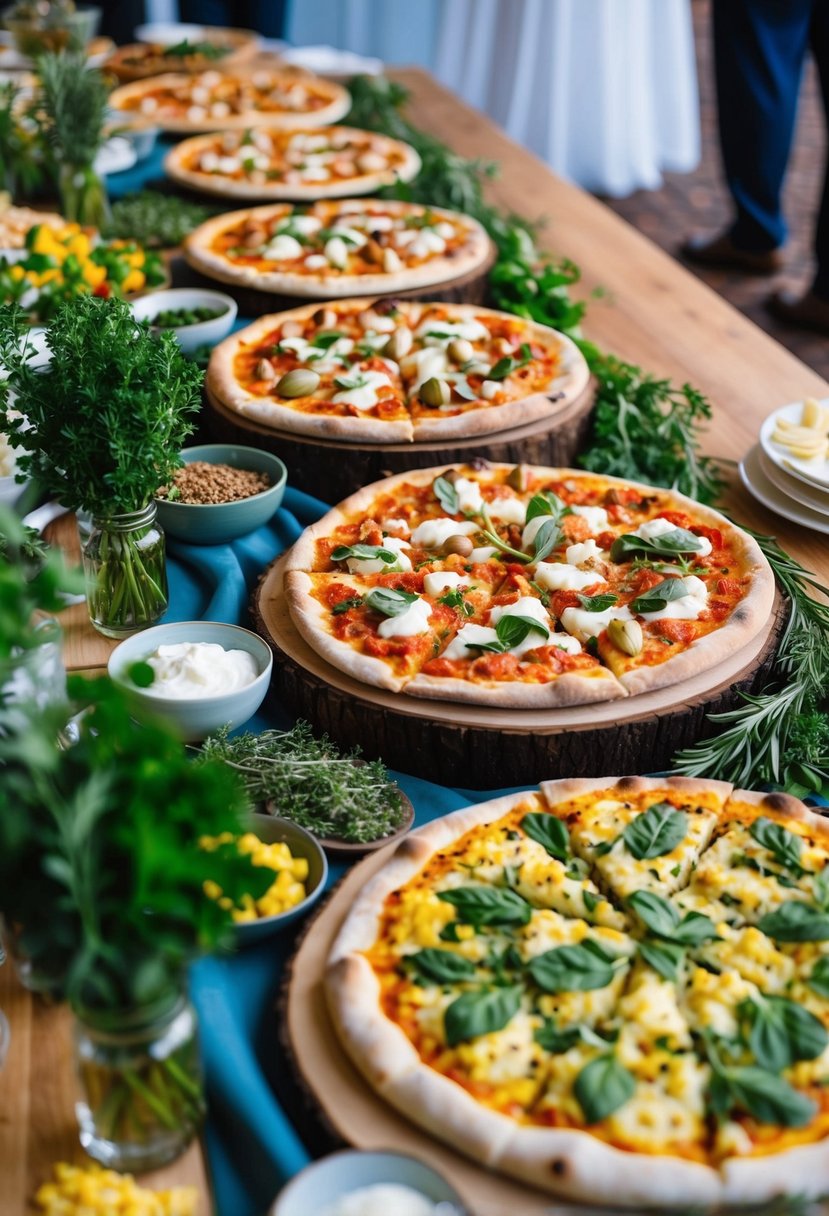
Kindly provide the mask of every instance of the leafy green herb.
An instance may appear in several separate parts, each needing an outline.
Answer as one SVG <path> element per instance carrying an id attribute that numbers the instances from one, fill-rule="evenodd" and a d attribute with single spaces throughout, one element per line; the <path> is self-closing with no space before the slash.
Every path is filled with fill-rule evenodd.
<path id="1" fill-rule="evenodd" d="M 311 341 L 311 346 L 327 350 L 333 346 L 339 339 L 345 336 L 341 331 L 319 331 Z"/>
<path id="2" fill-rule="evenodd" d="M 800 838 L 782 825 L 764 817 L 758 817 L 749 828 L 750 835 L 773 855 L 780 864 L 798 874 L 804 872 L 801 865 L 802 843 Z"/>
<path id="3" fill-rule="evenodd" d="M 375 587 L 364 598 L 365 605 L 387 617 L 392 618 L 403 614 L 415 603 L 421 598 L 416 594 L 384 587 Z"/>
<path id="4" fill-rule="evenodd" d="M 781 1072 L 798 1061 L 814 1059 L 821 1054 L 829 1043 L 829 1035 L 819 1019 L 797 1003 L 779 996 L 764 996 L 743 1001 L 738 1007 L 738 1016 L 748 1027 L 747 1042 L 759 1067 L 772 1072 Z"/>
<path id="5" fill-rule="evenodd" d="M 110 215 L 102 234 L 109 239 L 125 239 L 134 241 L 145 248 L 170 248 L 182 243 L 190 233 L 216 213 L 217 209 L 154 190 L 145 190 L 116 200 L 112 205 Z"/>
<path id="6" fill-rule="evenodd" d="M 543 561 L 561 542 L 563 535 L 558 519 L 552 517 L 543 522 L 536 533 L 533 543 L 532 561 L 537 562 Z"/>
<path id="7" fill-rule="evenodd" d="M 362 597 L 356 596 L 339 601 L 332 609 L 332 615 L 341 615 L 352 608 L 361 607 L 364 601 Z"/>
<path id="8" fill-rule="evenodd" d="M 487 374 L 486 378 L 493 381 L 502 381 L 515 371 L 529 363 L 533 357 L 529 344 L 523 343 L 520 348 L 520 358 L 516 359 L 505 355 L 492 366 Z"/>
<path id="9" fill-rule="evenodd" d="M 709 1059 L 714 1070 L 710 1090 L 711 1105 L 718 1115 L 723 1116 L 736 1106 L 759 1122 L 787 1127 L 800 1127 L 811 1121 L 817 1108 L 816 1103 L 795 1089 L 781 1077 L 755 1066 L 725 1067 L 719 1062 L 715 1063 L 709 1050 Z"/>
<path id="10" fill-rule="evenodd" d="M 650 931 L 658 937 L 685 946 L 695 946 L 716 938 L 716 929 L 709 917 L 697 912 L 690 912 L 681 917 L 677 908 L 665 898 L 653 892 L 643 890 L 634 892 L 628 899 L 629 904 Z"/>
<path id="11" fill-rule="evenodd" d="M 570 847 L 569 836 L 566 825 L 554 815 L 541 812 L 530 812 L 521 819 L 521 827 L 527 836 L 544 847 L 549 855 L 563 863 L 567 863 L 570 858 Z"/>
<path id="12" fill-rule="evenodd" d="M 98 228 L 104 227 L 109 214 L 105 186 L 94 170 L 94 160 L 104 140 L 109 91 L 102 73 L 89 67 L 85 51 L 66 50 L 58 54 L 45 54 L 38 59 L 43 129 L 59 168 L 58 180 L 61 196 L 61 211 L 67 219 Z"/>
<path id="13" fill-rule="evenodd" d="M 573 1026 L 560 1031 L 552 1020 L 547 1019 L 542 1027 L 538 1028 L 534 1033 L 534 1041 L 544 1049 L 554 1054 L 560 1054 L 567 1051 L 577 1043 L 582 1042 L 590 1046 L 596 1046 L 603 1050 L 607 1049 L 610 1039 L 602 1037 L 587 1026 L 583 1025 Z"/>
<path id="14" fill-rule="evenodd" d="M 671 578 L 642 593 L 632 601 L 630 607 L 634 613 L 640 614 L 664 611 L 669 603 L 683 598 L 687 593 L 682 579 Z"/>
<path id="15" fill-rule="evenodd" d="M 631 534 L 624 534 L 613 541 L 610 552 L 611 560 L 618 563 L 628 560 L 635 555 L 654 554 L 661 556 L 687 555 L 697 553 L 703 548 L 702 540 L 693 533 L 683 528 L 678 527 L 653 538 L 642 537 Z"/>
<path id="16" fill-rule="evenodd" d="M 606 987 L 614 977 L 613 960 L 594 942 L 588 940 L 581 944 L 556 947 L 534 957 L 526 967 L 533 980 L 543 991 L 553 993 L 590 990 Z"/>
<path id="17" fill-rule="evenodd" d="M 579 458 L 579 465 L 593 471 L 675 489 L 701 502 L 715 502 L 723 489 L 723 480 L 714 461 L 699 454 L 699 433 L 711 417 L 711 407 L 704 395 L 687 383 L 678 388 L 666 379 L 658 379 L 636 366 L 582 344 L 592 371 L 598 382 L 591 444 Z"/>
<path id="18" fill-rule="evenodd" d="M 229 737 L 226 730 L 216 732 L 203 743 L 202 755 L 223 761 L 240 775 L 251 803 L 272 801 L 275 813 L 292 820 L 322 838 L 332 838 L 361 843 L 373 841 L 392 834 L 401 826 L 405 812 L 399 789 L 390 781 L 387 770 L 380 761 L 360 762 L 359 749 L 344 753 L 325 735 L 315 736 L 308 722 L 300 721 L 289 731 L 266 730 L 260 733 Z"/>
<path id="19" fill-rule="evenodd" d="M 412 965 L 420 975 L 439 984 L 459 982 L 473 978 L 476 970 L 474 964 L 461 955 L 445 950 L 433 948 L 427 948 L 405 957 L 406 965 Z"/>
<path id="20" fill-rule="evenodd" d="M 452 1048 L 460 1043 L 504 1028 L 520 1008 L 522 989 L 520 985 L 465 992 L 447 1007 L 444 1014 L 444 1027 L 447 1044 Z"/>
<path id="21" fill-rule="evenodd" d="M 829 864 L 814 877 L 813 884 L 813 897 L 814 901 L 819 908 L 824 911 L 829 911 Z"/>
<path id="22" fill-rule="evenodd" d="M 477 927 L 488 925 L 523 925 L 529 923 L 532 913 L 532 906 L 518 894 L 509 888 L 482 887 L 458 887 L 439 892 L 437 898 L 456 907 L 457 920 Z"/>
<path id="23" fill-rule="evenodd" d="M 390 550 L 386 550 L 381 546 L 375 546 L 363 544 L 358 544 L 351 546 L 338 546 L 331 553 L 331 559 L 336 562 L 344 561 L 350 558 L 361 560 L 379 560 L 386 564 L 395 564 L 398 560 L 398 555 Z"/>
<path id="24" fill-rule="evenodd" d="M 550 515 L 559 520 L 572 513 L 572 509 L 568 506 L 553 492 L 548 490 L 540 492 L 532 497 L 527 507 L 525 518 L 527 523 L 538 516 Z"/>
<path id="25" fill-rule="evenodd" d="M 808 985 L 819 995 L 825 998 L 829 999 L 829 957 L 821 957 L 815 964 L 807 981 Z"/>
<path id="26" fill-rule="evenodd" d="M 829 940 L 829 914 L 801 901 L 791 900 L 780 905 L 778 909 L 763 916 L 758 923 L 759 930 L 775 940 L 783 942 L 796 942 Z"/>
<path id="27" fill-rule="evenodd" d="M 38 609 L 47 613 L 59 611 L 64 605 L 63 593 L 76 593 L 84 590 L 81 572 L 67 569 L 62 555 L 42 545 L 39 536 L 23 526 L 10 508 L 0 507 L 0 660 L 4 661 L 16 653 L 34 648 L 46 641 L 59 639 L 58 629 L 47 624 L 38 628 L 33 623 L 33 615 Z"/>
<path id="28" fill-rule="evenodd" d="M 661 976 L 669 981 L 676 982 L 678 978 L 680 968 L 685 958 L 685 950 L 680 944 L 664 941 L 654 941 L 644 940 L 639 945 L 639 954 L 646 963 Z"/>
<path id="29" fill-rule="evenodd" d="M 177 58 L 183 58 L 197 56 L 211 60 L 221 59 L 229 53 L 229 48 L 214 42 L 206 41 L 189 42 L 186 38 L 178 43 L 165 47 L 162 53 L 164 57 Z"/>
<path id="30" fill-rule="evenodd" d="M 602 1121 L 626 1103 L 634 1095 L 636 1084 L 634 1077 L 616 1058 L 611 1051 L 591 1061 L 579 1072 L 574 1085 L 574 1094 L 582 1109 L 587 1125 Z"/>
<path id="31" fill-rule="evenodd" d="M 636 816 L 625 828 L 622 834 L 627 848 L 637 860 L 649 859 L 670 853 L 685 837 L 687 830 L 687 815 L 664 802 L 653 804 L 642 814 Z"/>
<path id="32" fill-rule="evenodd" d="M 578 594 L 578 598 L 582 608 L 591 613 L 598 613 L 603 612 L 618 602 L 618 595 L 611 593 L 605 593 L 592 596 Z"/>
<path id="33" fill-rule="evenodd" d="M 463 598 L 463 594 L 458 588 L 454 588 L 438 598 L 438 602 L 447 606 L 458 609 L 464 616 L 469 617 L 474 615 L 474 607 L 467 601 Z"/>
<path id="34" fill-rule="evenodd" d="M 497 640 L 490 642 L 466 643 L 467 649 L 471 649 L 497 653 L 504 653 L 523 642 L 531 632 L 536 632 L 545 638 L 549 638 L 549 630 L 542 624 L 534 618 L 509 614 L 505 614 L 498 621 L 495 627 Z"/>
<path id="35" fill-rule="evenodd" d="M 443 476 L 439 476 L 434 482 L 432 487 L 435 495 L 444 511 L 451 516 L 459 513 L 459 500 L 457 491 L 453 483 Z"/>

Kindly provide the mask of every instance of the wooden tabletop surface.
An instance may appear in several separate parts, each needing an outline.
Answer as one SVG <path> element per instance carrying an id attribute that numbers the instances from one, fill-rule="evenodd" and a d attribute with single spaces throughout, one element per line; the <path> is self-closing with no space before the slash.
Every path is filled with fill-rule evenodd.
<path id="1" fill-rule="evenodd" d="M 579 290 L 587 298 L 595 287 L 603 290 L 602 298 L 590 300 L 584 333 L 602 348 L 655 373 L 695 385 L 711 398 L 715 419 L 703 442 L 704 451 L 736 462 L 756 442 L 761 421 L 775 406 L 811 395 L 829 395 L 828 384 L 600 202 L 556 178 L 534 155 L 516 146 L 490 122 L 419 70 L 400 70 L 393 75 L 412 89 L 411 120 L 464 155 L 498 162 L 500 177 L 487 189 L 490 198 L 506 210 L 545 220 L 544 242 L 555 254 L 568 256 L 583 269 Z M 72 1114 L 66 1012 L 41 1008 L 20 989 L 7 966 L 0 970 L 0 1003 L 12 1021 L 13 1050 L 0 1079 L 0 1210 L 17 1215 L 53 1160 L 79 1157 Z M 787 522 L 762 509 L 738 486 L 731 496 L 732 509 L 747 525 L 778 536 L 783 547 L 829 580 L 829 545 L 824 537 Z M 90 630 L 83 605 L 68 610 L 64 620 L 66 665 L 74 670 L 103 667 L 112 645 Z M 160 1184 L 191 1180 L 201 1172 L 196 1150 L 157 1176 Z M 71 520 L 57 524 L 58 536 L 68 545 L 74 542 Z"/>

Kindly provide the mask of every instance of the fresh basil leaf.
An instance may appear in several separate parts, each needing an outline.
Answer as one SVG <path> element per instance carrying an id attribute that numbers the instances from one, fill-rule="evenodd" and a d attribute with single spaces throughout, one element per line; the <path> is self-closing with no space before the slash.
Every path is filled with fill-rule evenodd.
<path id="1" fill-rule="evenodd" d="M 332 615 L 338 615 L 343 614 L 351 608 L 360 606 L 364 603 L 362 597 L 351 597 L 338 602 L 332 609 Z"/>
<path id="2" fill-rule="evenodd" d="M 566 514 L 571 514 L 571 510 L 553 491 L 547 490 L 534 495 L 528 505 L 524 521 L 528 523 L 534 518 L 541 515 L 552 515 L 559 519 L 563 518 Z"/>
<path id="3" fill-rule="evenodd" d="M 545 1050 L 555 1054 L 560 1054 L 567 1051 L 581 1040 L 581 1031 L 579 1027 L 572 1027 L 559 1031 L 551 1020 L 547 1020 L 544 1025 L 534 1032 L 534 1041 Z"/>
<path id="4" fill-rule="evenodd" d="M 634 1095 L 636 1083 L 631 1073 L 610 1052 L 600 1056 L 588 1063 L 579 1073 L 574 1084 L 574 1094 L 584 1114 L 587 1124 L 598 1123 L 613 1113 L 627 1102 Z"/>
<path id="5" fill-rule="evenodd" d="M 332 346 L 341 338 L 345 336 L 343 332 L 339 331 L 320 331 L 312 340 L 310 345 L 326 350 Z"/>
<path id="6" fill-rule="evenodd" d="M 556 517 L 551 517 L 543 522 L 536 533 L 533 543 L 533 561 L 539 562 L 545 559 L 562 542 L 563 534 Z"/>
<path id="7" fill-rule="evenodd" d="M 687 817 L 685 813 L 677 810 L 665 801 L 652 805 L 647 811 L 639 815 L 626 826 L 622 834 L 628 849 L 637 860 L 651 859 L 669 853 L 685 838 L 687 831 Z"/>
<path id="8" fill-rule="evenodd" d="M 352 546 L 339 546 L 331 552 L 331 559 L 336 562 L 343 561 L 350 558 L 362 560 L 379 560 L 386 564 L 395 564 L 399 558 L 397 554 L 380 546 L 375 546 L 363 544 L 357 544 Z"/>
<path id="9" fill-rule="evenodd" d="M 655 893 L 643 890 L 632 893 L 627 901 L 650 931 L 658 936 L 671 939 L 680 921 L 680 916 L 677 910 L 669 901 Z"/>
<path id="10" fill-rule="evenodd" d="M 458 609 L 464 616 L 469 617 L 474 615 L 474 607 L 467 601 L 463 598 L 463 594 L 459 589 L 455 588 L 447 592 L 443 595 L 439 597 L 437 602 L 446 606 Z"/>
<path id="11" fill-rule="evenodd" d="M 544 991 L 551 993 L 592 990 L 606 987 L 612 980 L 615 974 L 611 959 L 594 943 L 586 942 L 576 945 L 567 945 L 554 948 L 534 957 L 528 964 L 527 969 L 534 982 Z"/>
<path id="12" fill-rule="evenodd" d="M 448 1046 L 453 1047 L 464 1041 L 497 1031 L 505 1027 L 520 1008 L 523 988 L 519 985 L 509 986 L 464 993 L 447 1007 L 444 1014 L 444 1031 Z"/>
<path id="13" fill-rule="evenodd" d="M 577 594 L 582 608 L 591 613 L 596 613 L 603 612 L 618 602 L 618 595 L 611 593 L 605 593 L 592 596 Z"/>
<path id="14" fill-rule="evenodd" d="M 829 1035 L 821 1022 L 801 1005 L 782 997 L 768 996 L 760 999 L 743 1001 L 738 1008 L 739 1018 L 749 1026 L 747 1040 L 758 1066 L 772 1072 L 781 1072 L 798 1061 L 814 1059 L 821 1054 L 829 1043 Z"/>
<path id="15" fill-rule="evenodd" d="M 507 356 L 500 359 L 491 367 L 485 378 L 494 381 L 501 381 L 505 379 L 513 372 L 529 363 L 532 357 L 531 351 L 528 344 L 522 344 L 520 350 L 521 358 L 517 359 Z"/>
<path id="16" fill-rule="evenodd" d="M 752 823 L 749 829 L 750 834 L 759 844 L 770 852 L 781 865 L 798 873 L 802 872 L 801 858 L 802 852 L 802 839 L 783 826 L 765 817 L 760 817 Z"/>
<path id="17" fill-rule="evenodd" d="M 499 640 L 508 650 L 524 641 L 530 633 L 535 632 L 548 639 L 550 631 L 540 622 L 534 618 L 517 615 L 505 614 L 498 621 L 495 628 Z"/>
<path id="18" fill-rule="evenodd" d="M 427 948 L 406 957 L 405 962 L 411 965 L 425 978 L 440 983 L 451 983 L 470 979 L 474 977 L 476 969 L 473 963 L 459 954 L 437 948 Z"/>
<path id="19" fill-rule="evenodd" d="M 763 933 L 777 941 L 786 942 L 823 941 L 829 939 L 829 914 L 803 902 L 793 900 L 784 902 L 774 911 L 763 916 L 756 927 Z"/>
<path id="20" fill-rule="evenodd" d="M 610 553 L 611 561 L 622 562 L 640 554 L 654 554 L 662 556 L 673 556 L 698 553 L 703 547 L 700 538 L 686 529 L 677 527 L 657 537 L 649 539 L 628 533 L 616 538 L 611 547 Z"/>
<path id="21" fill-rule="evenodd" d="M 639 953 L 643 960 L 662 977 L 673 982 L 677 981 L 680 967 L 685 958 L 685 949 L 680 945 L 672 942 L 644 940 L 639 945 Z"/>
<path id="22" fill-rule="evenodd" d="M 433 483 L 432 489 L 442 508 L 449 515 L 459 514 L 459 499 L 457 491 L 453 483 L 443 476 L 439 476 Z"/>
<path id="23" fill-rule="evenodd" d="M 457 887 L 438 893 L 438 898 L 453 905 L 457 911 L 457 920 L 477 926 L 490 925 L 527 924 L 531 918 L 532 912 L 531 905 L 513 890 L 508 888 L 483 887 Z"/>
<path id="24" fill-rule="evenodd" d="M 351 390 L 365 387 L 368 383 L 366 377 L 356 373 L 353 377 L 343 376 L 336 376 L 334 379 L 334 385 L 341 390 Z"/>
<path id="25" fill-rule="evenodd" d="M 585 889 L 583 892 L 583 898 L 587 912 L 590 916 L 594 912 L 600 901 L 600 897 Z"/>
<path id="26" fill-rule="evenodd" d="M 791 1127 L 800 1127 L 810 1122 L 817 1110 L 816 1103 L 795 1089 L 781 1077 L 757 1067 L 746 1066 L 727 1069 L 721 1074 L 727 1086 L 732 1102 L 760 1123 Z"/>
<path id="27" fill-rule="evenodd" d="M 815 876 L 813 884 L 813 895 L 814 901 L 819 908 L 824 911 L 829 911 L 829 864 Z"/>
<path id="28" fill-rule="evenodd" d="M 440 931 L 439 936 L 440 940 L 448 941 L 453 943 L 457 943 L 462 940 L 458 935 L 459 921 L 451 921 Z"/>
<path id="29" fill-rule="evenodd" d="M 541 812 L 531 812 L 524 816 L 520 825 L 527 836 L 544 847 L 549 855 L 563 863 L 567 863 L 570 858 L 570 850 L 569 835 L 566 825 L 552 814 Z"/>
<path id="30" fill-rule="evenodd" d="M 708 941 L 717 939 L 716 927 L 709 917 L 697 912 L 689 912 L 683 918 L 674 932 L 673 939 L 680 944 L 687 946 L 695 946 L 700 945 Z"/>
<path id="31" fill-rule="evenodd" d="M 630 606 L 634 613 L 660 612 L 666 607 L 668 603 L 683 598 L 687 593 L 681 579 L 675 578 L 669 578 L 634 599 Z"/>
<path id="32" fill-rule="evenodd" d="M 394 617 L 404 614 L 420 597 L 416 594 L 385 587 L 375 587 L 365 597 L 364 602 L 366 606 L 388 617 Z"/>
<path id="33" fill-rule="evenodd" d="M 829 957 L 821 957 L 814 966 L 810 975 L 807 981 L 809 987 L 820 996 L 829 999 Z"/>

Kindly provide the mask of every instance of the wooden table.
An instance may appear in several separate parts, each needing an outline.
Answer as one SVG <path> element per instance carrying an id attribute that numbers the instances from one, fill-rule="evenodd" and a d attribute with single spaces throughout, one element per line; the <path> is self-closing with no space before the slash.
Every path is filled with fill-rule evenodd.
<path id="1" fill-rule="evenodd" d="M 490 122 L 418 70 L 402 70 L 393 75 L 413 90 L 410 118 L 466 156 L 498 162 L 501 176 L 488 188 L 489 198 L 506 210 L 546 220 L 545 243 L 554 253 L 568 256 L 582 268 L 584 296 L 602 286 L 604 297 L 590 302 L 584 332 L 601 347 L 656 373 L 693 384 L 711 397 L 716 419 L 703 442 L 707 453 L 738 461 L 756 441 L 761 421 L 777 405 L 809 395 L 829 395 L 828 384 L 600 202 L 554 177 L 535 156 L 515 145 Z M 23 1211 L 23 1199 L 53 1159 L 75 1155 L 63 1014 L 36 1006 L 10 979 L 8 966 L 0 971 L 0 1000 L 13 1024 L 13 1054 L 0 1079 L 0 1180 L 13 1179 L 11 1212 Z M 738 518 L 758 530 L 777 535 L 785 549 L 829 581 L 829 547 L 823 537 L 773 517 L 737 486 L 731 501 Z M 74 671 L 104 666 L 112 645 L 90 630 L 83 605 L 69 610 L 64 619 L 67 666 Z M 197 1168 L 193 1152 L 180 1164 L 163 1172 L 165 1179 L 186 1177 Z M 71 520 L 58 524 L 59 536 L 71 541 Z"/>

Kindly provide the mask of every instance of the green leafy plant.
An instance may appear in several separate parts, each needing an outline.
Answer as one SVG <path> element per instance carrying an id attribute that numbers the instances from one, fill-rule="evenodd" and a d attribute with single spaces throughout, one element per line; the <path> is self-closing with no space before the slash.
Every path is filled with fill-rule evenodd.
<path id="1" fill-rule="evenodd" d="M 531 839 L 542 845 L 550 856 L 563 863 L 567 863 L 571 856 L 569 835 L 566 824 L 554 815 L 541 812 L 531 812 L 524 816 L 520 826 Z"/>
<path id="2" fill-rule="evenodd" d="M 9 509 L 0 507 L 0 661 L 39 645 L 42 639 L 33 627 L 33 617 L 36 612 L 53 613 L 64 607 L 63 594 L 83 591 L 83 581 L 79 571 L 72 571 L 67 568 L 61 555 L 44 544 L 37 533 L 25 527 Z"/>
<path id="3" fill-rule="evenodd" d="M 612 1052 L 608 1052 L 591 1061 L 579 1072 L 574 1084 L 574 1094 L 580 1105 L 588 1125 L 605 1119 L 633 1096 L 636 1086 L 635 1078 L 618 1060 Z"/>
<path id="4" fill-rule="evenodd" d="M 507 888 L 481 887 L 458 887 L 439 892 L 437 898 L 455 907 L 458 921 L 478 927 L 497 925 L 524 925 L 529 923 L 532 913 L 532 906 L 516 892 Z"/>
<path id="5" fill-rule="evenodd" d="M 14 199 L 31 195 L 42 184 L 46 171 L 43 143 L 39 128 L 29 112 L 30 107 L 23 102 L 23 95 L 19 87 L 11 81 L 0 84 L 0 189 L 5 191 Z"/>
<path id="6" fill-rule="evenodd" d="M 206 759 L 223 761 L 239 775 L 249 799 L 254 803 L 272 800 L 276 813 L 292 820 L 323 838 L 335 838 L 353 842 L 370 842 L 391 834 L 402 825 L 404 809 L 399 789 L 390 780 L 387 771 L 380 761 L 362 762 L 358 748 L 344 754 L 326 735 L 315 736 L 307 722 L 300 721 L 289 731 L 267 730 L 258 735 L 248 734 L 229 738 L 226 730 L 218 732 L 206 740 L 201 753 Z"/>
<path id="7" fill-rule="evenodd" d="M 585 991 L 606 987 L 614 978 L 614 960 L 595 942 L 588 940 L 580 944 L 555 947 L 532 958 L 527 969 L 532 979 L 542 991 L 550 993 Z"/>
<path id="8" fill-rule="evenodd" d="M 622 835 L 628 849 L 637 860 L 654 858 L 670 852 L 684 839 L 687 831 L 687 815 L 665 802 L 653 804 L 642 814 L 635 817 L 624 829 Z"/>
<path id="9" fill-rule="evenodd" d="M 67 219 L 98 228 L 104 228 L 108 217 L 108 203 L 105 186 L 93 167 L 95 158 L 103 142 L 107 115 L 108 89 L 102 73 L 89 67 L 85 51 L 64 51 L 59 54 L 45 54 L 38 59 L 38 69 L 41 85 L 41 104 L 45 134 L 57 164 L 62 211 Z"/>
<path id="10" fill-rule="evenodd" d="M 446 1009 L 444 1015 L 444 1031 L 448 1046 L 453 1047 L 466 1040 L 497 1031 L 506 1026 L 519 1009 L 523 990 L 519 985 L 492 988 L 486 987 L 460 994 Z"/>

